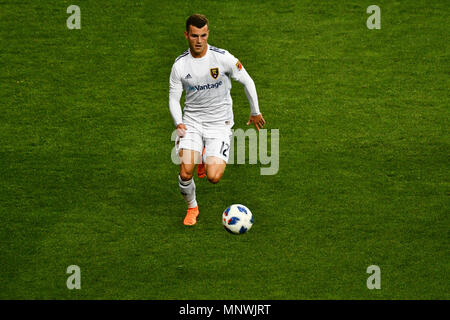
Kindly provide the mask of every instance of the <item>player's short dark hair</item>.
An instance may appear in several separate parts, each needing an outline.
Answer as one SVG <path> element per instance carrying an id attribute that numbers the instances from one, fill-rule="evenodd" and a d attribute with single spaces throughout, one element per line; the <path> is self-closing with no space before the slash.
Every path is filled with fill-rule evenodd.
<path id="1" fill-rule="evenodd" d="M 209 22 L 207 18 L 204 15 L 200 14 L 192 14 L 186 21 L 186 31 L 189 32 L 189 29 L 191 25 L 196 26 L 194 27 L 200 28 L 205 27 L 203 26 L 208 25 L 209 28 Z"/>

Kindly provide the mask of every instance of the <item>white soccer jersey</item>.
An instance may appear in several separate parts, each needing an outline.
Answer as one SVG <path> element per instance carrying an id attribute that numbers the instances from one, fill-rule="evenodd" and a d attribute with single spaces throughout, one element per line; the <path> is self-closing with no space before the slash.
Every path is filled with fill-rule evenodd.
<path id="1" fill-rule="evenodd" d="M 191 122 L 198 123 L 205 127 L 221 125 L 233 125 L 232 99 L 230 94 L 231 84 L 231 78 L 243 84 L 250 104 L 252 115 L 260 114 L 255 86 L 253 81 L 237 58 L 225 50 L 208 45 L 207 53 L 202 58 L 195 58 L 190 54 L 190 50 L 186 51 L 176 59 L 173 65 L 170 77 L 169 102 L 170 109 L 175 125 L 187 122 Z M 183 117 L 181 114 L 181 108 L 179 101 L 184 88 L 186 95 L 184 111 Z"/>

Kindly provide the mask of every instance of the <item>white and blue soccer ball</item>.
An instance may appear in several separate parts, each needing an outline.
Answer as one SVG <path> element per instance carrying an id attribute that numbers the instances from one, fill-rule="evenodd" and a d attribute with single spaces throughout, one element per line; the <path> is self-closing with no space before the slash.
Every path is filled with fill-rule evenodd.
<path id="1" fill-rule="evenodd" d="M 231 233 L 236 234 L 243 234 L 247 232 L 252 227 L 253 223 L 253 217 L 251 212 L 246 206 L 239 204 L 233 204 L 226 209 L 223 213 L 222 218 L 222 222 L 226 230 Z"/>

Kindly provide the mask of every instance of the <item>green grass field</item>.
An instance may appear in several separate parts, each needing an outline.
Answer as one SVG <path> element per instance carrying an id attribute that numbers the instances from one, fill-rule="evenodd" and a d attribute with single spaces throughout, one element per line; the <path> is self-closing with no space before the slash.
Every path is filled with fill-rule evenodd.
<path id="1" fill-rule="evenodd" d="M 0 6 L 0 299 L 449 299 L 450 151 L 449 122 L 449 6 L 445 1 L 178 1 L 29 1 L 1 1 Z M 221 182 L 216 185 L 195 178 L 201 218 L 193 229 L 182 225 L 186 207 L 177 185 L 178 167 L 171 162 L 173 124 L 168 108 L 168 78 L 174 59 L 188 48 L 183 34 L 186 17 L 199 11 L 211 20 L 209 44 L 226 49 L 240 59 L 254 80 L 268 130 L 280 129 L 279 171 L 276 175 L 260 176 L 260 164 L 229 165 Z M 255 223 L 247 235 L 231 236 L 221 225 L 222 211 L 232 203 L 243 203 L 253 211 Z M 235 82 L 232 90 L 236 127 L 246 129 L 249 106 L 242 86 Z M 368 30 L 366 8 L 374 3 L 381 7 L 381 30 Z M 81 30 L 68 30 L 66 8 L 73 3 L 81 8 Z M 67 266 L 78 265 L 81 269 L 81 290 L 67 290 Z M 368 290 L 366 267 L 377 264 L 381 270 L 381 290 Z"/>

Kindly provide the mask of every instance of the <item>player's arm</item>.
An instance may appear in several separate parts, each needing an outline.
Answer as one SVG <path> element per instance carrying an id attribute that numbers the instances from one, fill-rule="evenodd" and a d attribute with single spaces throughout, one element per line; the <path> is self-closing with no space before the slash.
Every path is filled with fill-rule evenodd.
<path id="1" fill-rule="evenodd" d="M 183 89 L 182 85 L 181 80 L 176 69 L 175 65 L 173 65 L 171 73 L 169 83 L 169 109 L 175 125 L 177 129 L 178 136 L 184 136 L 186 128 L 182 121 L 182 111 L 180 103 L 180 99 L 182 94 Z"/>
<path id="2" fill-rule="evenodd" d="M 243 71 L 239 81 L 244 85 L 244 90 L 250 105 L 250 110 L 251 110 L 249 118 L 247 125 L 253 123 L 257 130 L 261 129 L 265 125 L 265 121 L 259 109 L 258 99 L 255 85 L 253 80 L 244 68 L 241 72 Z"/>
<path id="3" fill-rule="evenodd" d="M 259 109 L 258 97 L 257 94 L 256 87 L 253 80 L 245 69 L 242 65 L 237 59 L 230 55 L 232 63 L 231 70 L 231 75 L 233 79 L 243 84 L 246 95 L 250 105 L 250 115 L 247 124 L 253 123 L 258 131 L 261 128 L 265 125 L 265 121 Z"/>

